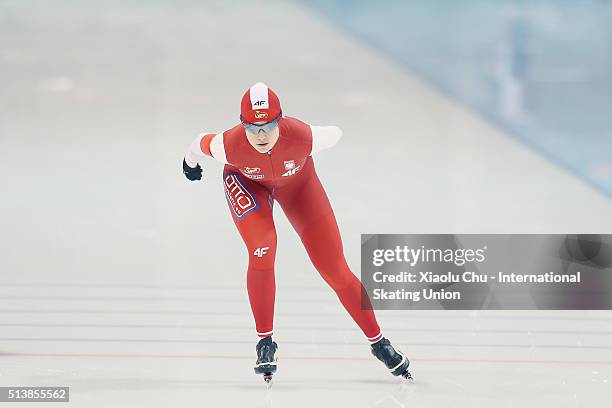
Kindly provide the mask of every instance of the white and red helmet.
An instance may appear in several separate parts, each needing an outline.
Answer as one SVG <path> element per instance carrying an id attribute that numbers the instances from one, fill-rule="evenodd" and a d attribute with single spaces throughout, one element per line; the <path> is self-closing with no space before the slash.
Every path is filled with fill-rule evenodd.
<path id="1" fill-rule="evenodd" d="M 268 86 L 259 81 L 248 89 L 242 98 L 241 105 L 241 120 L 248 123 L 263 122 L 271 122 L 278 118 L 281 114 L 281 105 L 278 97 Z"/>

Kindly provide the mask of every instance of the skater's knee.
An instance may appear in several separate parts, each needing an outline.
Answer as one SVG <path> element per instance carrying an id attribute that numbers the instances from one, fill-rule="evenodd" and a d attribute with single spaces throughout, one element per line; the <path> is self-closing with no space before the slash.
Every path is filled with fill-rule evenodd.
<path id="1" fill-rule="evenodd" d="M 351 284 L 355 277 L 346 264 L 344 260 L 336 262 L 332 265 L 326 265 L 330 267 L 317 268 L 323 279 L 335 290 L 340 290 L 345 288 Z"/>
<path id="2" fill-rule="evenodd" d="M 338 274 L 342 266 L 342 260 L 337 257 L 327 256 L 321 256 L 321 254 L 311 256 L 311 261 L 313 265 L 321 275 L 329 276 L 331 277 Z"/>
<path id="3" fill-rule="evenodd" d="M 248 245 L 247 247 L 249 258 L 249 267 L 257 269 L 268 269 L 273 267 L 275 259 L 276 249 L 276 242 L 271 242 L 261 241 L 252 245 Z"/>
<path id="4" fill-rule="evenodd" d="M 257 231 L 251 235 L 243 237 L 249 257 L 249 264 L 255 267 L 263 268 L 267 265 L 273 264 L 276 252 L 277 238 L 275 230 L 273 229 L 264 232 L 260 231 Z"/>

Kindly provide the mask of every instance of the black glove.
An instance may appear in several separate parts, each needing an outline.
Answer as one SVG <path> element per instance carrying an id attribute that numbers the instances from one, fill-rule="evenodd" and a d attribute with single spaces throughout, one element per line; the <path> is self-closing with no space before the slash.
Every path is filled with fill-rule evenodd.
<path id="1" fill-rule="evenodd" d="M 186 178 L 192 181 L 201 180 L 202 176 L 202 169 L 201 167 L 198 163 L 195 168 L 190 167 L 186 162 L 184 158 L 183 163 L 183 172 Z"/>

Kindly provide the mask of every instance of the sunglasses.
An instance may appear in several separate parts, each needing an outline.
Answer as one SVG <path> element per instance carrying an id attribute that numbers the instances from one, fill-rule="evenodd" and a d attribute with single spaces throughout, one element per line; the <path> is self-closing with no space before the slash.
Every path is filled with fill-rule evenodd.
<path id="1" fill-rule="evenodd" d="M 264 123 L 259 125 L 247 122 L 243 120 L 242 116 L 240 117 L 243 127 L 251 133 L 258 134 L 261 129 L 266 133 L 269 133 L 277 127 L 282 115 L 280 115 L 272 121 Z"/>

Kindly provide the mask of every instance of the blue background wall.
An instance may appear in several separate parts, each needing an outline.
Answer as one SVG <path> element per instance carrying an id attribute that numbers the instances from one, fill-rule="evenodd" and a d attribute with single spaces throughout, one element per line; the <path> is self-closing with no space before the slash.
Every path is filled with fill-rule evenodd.
<path id="1" fill-rule="evenodd" d="M 307 0 L 306 4 L 369 44 L 389 56 L 456 99 L 476 110 L 551 160 L 566 168 L 612 197 L 612 1 L 588 1 L 546 0 L 525 2 L 500 0 L 472 1 L 431 0 L 425 1 L 391 1 Z"/>

